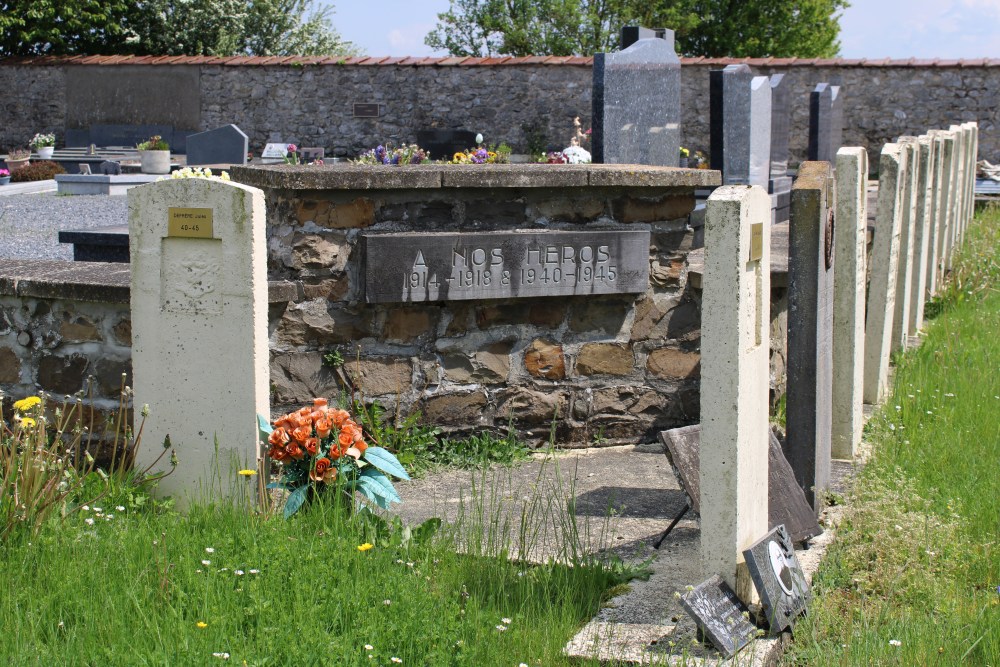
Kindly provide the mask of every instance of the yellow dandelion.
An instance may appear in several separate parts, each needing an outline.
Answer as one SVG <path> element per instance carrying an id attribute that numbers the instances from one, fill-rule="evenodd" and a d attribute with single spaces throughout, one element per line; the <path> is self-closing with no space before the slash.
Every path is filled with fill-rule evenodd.
<path id="1" fill-rule="evenodd" d="M 357 547 L 358 550 L 364 552 L 372 549 L 373 548 L 373 544 L 369 543 L 365 542 L 367 543 L 362 544 Z"/>
<path id="2" fill-rule="evenodd" d="M 35 419 L 27 417 L 23 417 L 25 418 L 21 418 L 20 422 L 22 429 L 26 430 L 30 429 L 34 429 L 36 425 Z"/>
<path id="3" fill-rule="evenodd" d="M 16 412 L 26 412 L 32 408 L 33 408 L 41 403 L 41 399 L 37 396 L 30 396 L 15 402 L 14 401 L 13 407 Z"/>
<path id="4" fill-rule="evenodd" d="M 208 623 L 201 621 L 196 622 L 196 627 L 203 629 L 208 627 Z"/>
<path id="5" fill-rule="evenodd" d="M 251 469 L 243 469 L 239 471 L 238 470 L 238 474 L 245 477 L 250 477 L 256 475 L 258 471 Z"/>

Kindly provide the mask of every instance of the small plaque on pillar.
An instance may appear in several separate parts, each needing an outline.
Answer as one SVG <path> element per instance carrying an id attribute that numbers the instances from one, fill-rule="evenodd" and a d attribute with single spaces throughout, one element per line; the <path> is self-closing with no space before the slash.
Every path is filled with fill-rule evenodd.
<path id="1" fill-rule="evenodd" d="M 700 631 L 725 658 L 730 658 L 757 636 L 757 629 L 749 620 L 747 610 L 733 591 L 718 575 L 715 575 L 681 597 L 681 605 L 695 621 Z"/>
<path id="2" fill-rule="evenodd" d="M 768 622 L 771 634 L 778 634 L 793 626 L 797 617 L 805 612 L 810 595 L 809 586 L 798 562 L 789 535 L 782 524 L 774 528 L 763 538 L 743 552 L 748 569 L 760 596 L 763 613 Z"/>
<path id="3" fill-rule="evenodd" d="M 353 117 L 358 118 L 378 118 L 380 115 L 380 105 L 377 103 L 353 103 Z"/>
<path id="4" fill-rule="evenodd" d="M 753 223 L 751 227 L 751 245 L 749 261 L 758 261 L 762 259 L 763 253 L 763 243 L 764 223 Z"/>
<path id="5" fill-rule="evenodd" d="M 173 237 L 204 238 L 213 238 L 213 210 L 209 208 L 192 208 L 168 207 L 168 236 Z"/>

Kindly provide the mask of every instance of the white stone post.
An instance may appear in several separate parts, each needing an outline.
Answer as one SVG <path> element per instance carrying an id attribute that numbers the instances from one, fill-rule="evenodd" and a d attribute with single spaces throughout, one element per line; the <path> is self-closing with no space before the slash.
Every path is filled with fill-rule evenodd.
<path id="1" fill-rule="evenodd" d="M 893 317 L 893 326 L 891 351 L 894 353 L 905 348 L 909 333 L 910 309 L 910 291 L 912 278 L 914 250 L 913 242 L 916 213 L 916 189 L 919 164 L 919 147 L 915 137 L 901 137 L 898 142 L 906 153 L 906 169 L 901 179 L 903 190 L 901 206 L 900 233 L 897 268 L 895 309 Z"/>
<path id="2" fill-rule="evenodd" d="M 879 185 L 876 213 L 876 221 L 865 335 L 864 402 L 878 405 L 883 399 L 886 391 L 895 305 L 902 194 L 902 181 L 906 172 L 906 153 L 899 144 L 890 143 L 884 145 L 880 156 Z"/>
<path id="3" fill-rule="evenodd" d="M 863 423 L 862 397 L 864 362 L 867 206 L 867 188 L 868 166 L 867 152 L 862 148 L 845 147 L 838 150 L 836 165 L 836 207 L 834 231 L 835 240 L 832 417 L 832 457 L 840 459 L 853 459 L 857 446 L 860 442 Z"/>
<path id="4" fill-rule="evenodd" d="M 702 430 L 700 452 L 701 510 L 701 544 L 705 576 L 720 575 L 745 602 L 753 601 L 757 596 L 741 552 L 768 531 L 768 406 L 770 315 L 770 197 L 760 186 L 730 185 L 716 189 L 707 202 L 705 226 L 705 265 L 703 281 L 701 359 L 701 404 Z"/>
<path id="5" fill-rule="evenodd" d="M 946 139 L 946 156 L 947 154 L 947 142 L 951 143 L 951 160 L 946 166 L 949 174 L 946 180 L 947 194 L 946 204 L 947 210 L 946 225 L 943 240 L 943 246 L 940 271 L 943 278 L 951 268 L 951 258 L 955 237 L 955 229 L 958 223 L 957 203 L 959 196 L 960 184 L 959 180 L 961 153 L 961 139 L 960 134 L 953 125 L 949 130 Z"/>
<path id="6" fill-rule="evenodd" d="M 932 187 L 929 216 L 928 241 L 928 255 L 925 280 L 927 300 L 937 292 L 937 285 L 939 256 L 938 247 L 941 225 L 941 206 L 944 177 L 943 169 L 944 161 L 944 147 L 945 141 L 943 133 L 938 130 L 932 130 L 928 133 L 932 142 L 933 160 Z"/>
<path id="7" fill-rule="evenodd" d="M 968 198 L 968 221 L 970 223 L 975 213 L 975 195 L 974 191 L 975 185 L 975 177 L 978 160 L 978 121 L 971 121 L 968 123 L 971 135 L 970 144 L 970 153 L 969 158 L 972 177 L 968 186 L 967 196 Z"/>
<path id="8" fill-rule="evenodd" d="M 956 173 L 954 201 L 954 219 L 952 227 L 950 250 L 947 259 L 947 268 L 951 270 L 953 254 L 959 244 L 964 224 L 964 205 L 966 186 L 966 159 L 968 150 L 966 133 L 963 126 L 953 125 L 949 128 L 956 135 Z"/>
<path id="9" fill-rule="evenodd" d="M 166 435 L 175 449 L 178 463 L 175 471 L 159 483 L 157 493 L 175 497 L 181 507 L 210 494 L 228 495 L 247 482 L 236 474 L 241 467 L 255 469 L 259 449 L 256 414 L 269 415 L 269 380 L 265 217 L 263 192 L 254 188 L 217 180 L 189 178 L 164 180 L 131 189 L 128 194 L 131 273 L 132 353 L 135 406 L 150 405 L 136 464 L 144 468 L 160 457 Z M 170 470 L 169 453 L 154 467 L 153 472 Z"/>
<path id="10" fill-rule="evenodd" d="M 930 213 L 931 209 L 934 163 L 933 141 L 927 134 L 918 138 L 918 149 L 919 153 L 915 169 L 917 176 L 916 218 L 914 228 L 913 248 L 914 252 L 910 289 L 909 329 L 914 336 L 922 329 L 926 289 L 926 280 L 929 245 Z"/>
<path id="11" fill-rule="evenodd" d="M 946 266 L 946 257 L 948 249 L 948 242 L 952 220 L 952 202 L 954 193 L 955 155 L 955 147 L 956 139 L 954 133 L 947 131 L 941 131 L 940 135 L 943 141 L 941 186 L 939 190 L 938 234 L 935 271 L 936 275 L 935 285 L 939 284 L 943 278 Z"/>

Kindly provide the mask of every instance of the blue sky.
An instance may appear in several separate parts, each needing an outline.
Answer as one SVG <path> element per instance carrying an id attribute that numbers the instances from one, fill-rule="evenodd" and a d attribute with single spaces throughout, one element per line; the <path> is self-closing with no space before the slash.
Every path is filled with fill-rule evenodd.
<path id="1" fill-rule="evenodd" d="M 850 58 L 969 58 L 1000 57 L 1000 0 L 854 0 L 841 19 L 841 55 Z M 407 56 L 446 55 L 434 52 L 423 43 L 424 36 L 435 27 L 438 13 L 448 10 L 450 0 L 335 0 L 331 3 L 319 0 L 317 4 L 334 4 L 333 24 L 343 36 L 362 47 L 368 55 Z"/>

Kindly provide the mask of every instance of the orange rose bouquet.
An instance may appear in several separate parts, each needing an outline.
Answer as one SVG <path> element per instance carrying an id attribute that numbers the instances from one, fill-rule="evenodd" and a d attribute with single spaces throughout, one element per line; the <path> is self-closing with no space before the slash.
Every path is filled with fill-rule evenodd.
<path id="1" fill-rule="evenodd" d="M 352 496 L 356 490 L 370 501 L 385 509 L 393 502 L 402 502 L 390 478 L 410 479 L 396 457 L 386 449 L 366 444 L 362 427 L 344 410 L 329 407 L 327 399 L 317 398 L 312 405 L 282 416 L 270 424 L 259 416 L 261 431 L 267 442 L 269 458 L 282 465 L 281 481 L 269 483 L 268 488 L 281 488 L 291 491 L 283 510 L 286 518 L 297 512 L 309 497 L 330 489 L 339 488 Z"/>

